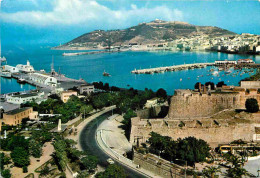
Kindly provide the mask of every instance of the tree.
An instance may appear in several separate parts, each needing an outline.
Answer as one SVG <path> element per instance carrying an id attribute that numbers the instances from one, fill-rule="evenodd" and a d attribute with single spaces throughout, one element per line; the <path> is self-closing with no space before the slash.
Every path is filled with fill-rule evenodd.
<path id="1" fill-rule="evenodd" d="M 247 99 L 245 105 L 247 111 L 252 113 L 260 111 L 259 110 L 259 106 L 257 100 L 253 98 L 249 98 L 251 99 Z"/>
<path id="2" fill-rule="evenodd" d="M 200 82 L 197 82 L 194 86 L 195 89 L 199 89 Z M 202 84 L 201 87 L 203 86 Z"/>
<path id="3" fill-rule="evenodd" d="M 28 150 L 26 150 L 22 147 L 16 147 L 11 153 L 11 157 L 14 163 L 17 167 L 21 167 L 26 166 L 30 164 L 29 155 L 27 151 Z"/>
<path id="4" fill-rule="evenodd" d="M 225 86 L 227 85 L 223 82 L 225 81 L 222 81 L 217 83 L 217 87 L 219 87 L 219 88 L 223 86 Z"/>
<path id="5" fill-rule="evenodd" d="M 188 162 L 188 164 L 192 165 L 196 162 L 200 162 L 205 161 L 205 158 L 211 154 L 209 154 L 210 148 L 206 141 L 199 139 L 194 138 L 196 137 L 186 137 L 188 138 L 180 139 L 178 141 L 178 153 L 177 153 L 179 158 Z"/>
<path id="6" fill-rule="evenodd" d="M 27 173 L 28 171 L 28 167 L 27 166 L 23 166 L 23 173 Z"/>
<path id="7" fill-rule="evenodd" d="M 0 169 L 3 170 L 5 165 L 6 165 L 10 163 L 11 163 L 10 160 L 11 158 L 7 156 L 3 153 L 0 153 Z"/>
<path id="8" fill-rule="evenodd" d="M 103 88 L 103 89 L 107 91 L 111 88 L 109 88 L 109 84 L 107 83 L 106 82 Z"/>
<path id="9" fill-rule="evenodd" d="M 12 175 L 11 174 L 9 169 L 5 169 L 1 171 L 1 176 L 4 178 L 11 178 Z"/>
<path id="10" fill-rule="evenodd" d="M 80 111 L 83 115 L 84 113 L 84 117 L 85 119 L 85 115 L 92 111 L 93 109 L 94 108 L 90 105 L 83 105 L 82 107 L 81 105 Z"/>
<path id="11" fill-rule="evenodd" d="M 206 168 L 205 167 L 203 171 L 202 171 L 204 176 L 210 178 L 215 178 L 215 174 L 218 172 L 222 172 L 220 170 L 220 167 L 216 167 L 212 166 L 209 167 L 208 165 Z"/>
<path id="12" fill-rule="evenodd" d="M 127 176 L 123 168 L 122 167 L 115 164 L 111 164 L 113 165 L 109 165 L 105 171 L 100 173 L 95 176 L 98 178 L 126 178 Z"/>
<path id="13" fill-rule="evenodd" d="M 232 169 L 232 167 L 228 169 L 227 174 L 229 177 L 238 178 L 242 178 L 242 176 L 244 176 L 248 174 L 247 170 L 243 168 L 239 167 L 233 167 Z"/>
<path id="14" fill-rule="evenodd" d="M 40 176 L 47 176 L 49 174 L 50 170 L 48 166 L 46 165 L 38 172 L 40 172 Z"/>
<path id="15" fill-rule="evenodd" d="M 14 150 L 14 148 L 18 147 L 22 147 L 26 149 L 27 151 L 28 147 L 28 140 L 26 140 L 24 136 L 11 136 L 6 139 L 1 141 L 1 147 L 3 150 L 7 150 L 10 151 Z"/>
<path id="16" fill-rule="evenodd" d="M 122 127 L 125 131 L 125 133 L 127 137 L 128 138 L 129 138 L 131 129 L 131 119 L 132 117 L 136 117 L 137 116 L 135 112 L 131 109 L 128 109 L 126 113 L 124 114 L 123 118 L 124 118 L 122 122 L 121 122 L 123 125 L 123 127 Z"/>
<path id="17" fill-rule="evenodd" d="M 81 159 L 82 164 L 84 169 L 88 170 L 89 171 L 93 171 L 97 166 L 97 164 L 98 160 L 96 156 L 89 155 L 87 156 L 86 156 L 82 158 Z"/>
<path id="18" fill-rule="evenodd" d="M 42 154 L 42 144 L 35 140 L 36 139 L 31 139 L 29 142 L 29 151 L 30 155 L 31 155 L 36 158 L 40 158 Z"/>
<path id="19" fill-rule="evenodd" d="M 165 99 L 167 98 L 167 92 L 162 88 L 161 88 L 157 90 L 156 95 L 157 97 Z"/>

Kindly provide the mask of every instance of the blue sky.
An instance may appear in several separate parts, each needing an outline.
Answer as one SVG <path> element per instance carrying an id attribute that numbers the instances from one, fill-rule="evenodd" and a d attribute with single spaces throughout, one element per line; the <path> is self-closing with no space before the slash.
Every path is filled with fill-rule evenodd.
<path id="1" fill-rule="evenodd" d="M 174 0 L 83 0 L 2 0 L 0 16 L 1 24 L 2 44 L 11 44 L 15 45 L 24 44 L 37 44 L 42 43 L 55 44 L 64 43 L 84 33 L 97 29 L 120 29 L 136 25 L 141 22 L 145 22 L 153 20 L 157 18 L 162 20 L 183 21 L 196 25 L 202 25 L 217 26 L 238 33 L 249 33 L 260 34 L 260 1 L 258 0 Z"/>

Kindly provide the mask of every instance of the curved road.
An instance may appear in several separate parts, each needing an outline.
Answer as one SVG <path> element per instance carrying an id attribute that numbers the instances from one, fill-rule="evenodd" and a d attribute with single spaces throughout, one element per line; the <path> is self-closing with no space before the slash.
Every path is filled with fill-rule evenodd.
<path id="1" fill-rule="evenodd" d="M 113 111 L 111 111 L 97 117 L 97 118 L 93 120 L 89 123 L 83 128 L 79 137 L 79 141 L 80 145 L 83 150 L 88 152 L 98 157 L 99 161 L 98 164 L 102 166 L 102 167 L 106 167 L 108 166 L 107 159 L 110 157 L 105 153 L 104 153 L 98 145 L 96 141 L 95 136 L 97 129 L 101 122 L 103 121 L 110 116 L 111 116 L 112 112 Z M 124 168 L 126 173 L 127 173 L 128 177 L 136 178 L 143 177 L 141 178 L 145 177 L 141 174 L 118 162 L 115 159 L 115 162 Z"/>

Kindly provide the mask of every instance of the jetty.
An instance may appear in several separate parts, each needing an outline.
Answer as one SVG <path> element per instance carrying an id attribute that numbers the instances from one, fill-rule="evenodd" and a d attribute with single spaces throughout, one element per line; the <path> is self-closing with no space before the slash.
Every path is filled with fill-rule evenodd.
<path id="1" fill-rule="evenodd" d="M 98 54 L 106 53 L 121 52 L 117 50 L 106 51 L 108 50 L 105 51 L 96 51 L 84 52 L 80 52 L 68 53 L 64 53 L 61 55 L 66 56 L 74 56 L 83 55 Z"/>
<path id="2" fill-rule="evenodd" d="M 136 74 L 146 74 L 161 73 L 169 71 L 173 71 L 186 70 L 191 69 L 204 68 L 208 66 L 213 66 L 216 64 L 214 63 L 195 63 L 193 64 L 187 64 L 177 65 L 161 67 L 145 69 L 141 69 L 137 70 L 136 69 L 132 71 L 131 72 L 131 73 Z"/>

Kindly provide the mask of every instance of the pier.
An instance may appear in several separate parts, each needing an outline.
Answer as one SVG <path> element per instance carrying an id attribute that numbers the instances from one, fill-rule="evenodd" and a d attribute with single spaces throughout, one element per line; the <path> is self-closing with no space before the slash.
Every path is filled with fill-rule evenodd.
<path id="1" fill-rule="evenodd" d="M 186 64 L 170 66 L 162 67 L 152 68 L 146 69 L 142 69 L 136 70 L 136 69 L 132 71 L 131 72 L 131 73 L 136 74 L 146 74 L 161 73 L 169 71 L 173 71 L 186 70 L 191 69 L 204 68 L 208 66 L 213 66 L 216 64 L 214 63 L 196 63 L 192 64 Z"/>
<path id="2" fill-rule="evenodd" d="M 96 51 L 84 52 L 80 52 L 68 53 L 64 53 L 61 55 L 66 56 L 73 56 L 84 55 L 97 54 L 110 53 L 117 52 L 121 52 L 118 50 L 109 50 L 111 51 L 105 50 L 107 51 L 101 50 L 103 51 Z"/>
<path id="3" fill-rule="evenodd" d="M 187 70 L 193 69 L 204 68 L 208 66 L 214 66 L 220 68 L 219 70 L 222 70 L 227 69 L 231 67 L 233 67 L 236 69 L 241 69 L 245 68 L 258 69 L 260 68 L 260 64 L 252 63 L 230 63 L 228 60 L 227 63 L 220 63 L 216 62 L 212 63 L 202 63 L 186 64 L 170 66 L 153 68 L 135 70 L 131 71 L 131 73 L 136 74 L 149 74 L 158 73 L 162 73 L 170 71 L 174 71 Z"/>

